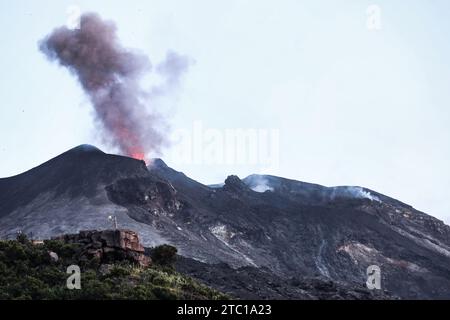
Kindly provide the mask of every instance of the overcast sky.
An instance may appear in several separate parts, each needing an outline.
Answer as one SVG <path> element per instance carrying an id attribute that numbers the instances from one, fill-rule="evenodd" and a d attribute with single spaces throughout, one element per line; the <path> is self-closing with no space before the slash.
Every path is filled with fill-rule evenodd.
<path id="1" fill-rule="evenodd" d="M 173 131 L 167 133 L 174 143 L 160 156 L 171 166 L 204 183 L 222 182 L 230 173 L 244 177 L 252 173 L 268 173 L 329 186 L 342 185 L 365 186 L 398 199 L 450 223 L 450 89 L 450 40 L 449 1 L 407 1 L 328 1 L 322 0 L 240 1 L 110 1 L 62 1 L 0 0 L 0 98 L 0 177 L 15 175 L 31 168 L 79 144 L 87 143 L 95 145 L 107 152 L 116 151 L 100 141 L 89 102 L 76 80 L 68 71 L 48 61 L 38 49 L 38 42 L 54 28 L 65 24 L 68 18 L 66 9 L 71 5 L 79 6 L 82 11 L 96 11 L 104 18 L 116 21 L 120 39 L 124 46 L 140 49 L 156 64 L 162 60 L 169 49 L 190 56 L 192 63 L 178 91 L 154 104 L 168 119 Z M 258 138 L 246 148 L 259 156 L 227 161 L 221 159 L 241 150 L 226 141 L 227 133 L 252 137 L 255 132 Z M 143 81 L 158 81 L 149 77 Z"/>

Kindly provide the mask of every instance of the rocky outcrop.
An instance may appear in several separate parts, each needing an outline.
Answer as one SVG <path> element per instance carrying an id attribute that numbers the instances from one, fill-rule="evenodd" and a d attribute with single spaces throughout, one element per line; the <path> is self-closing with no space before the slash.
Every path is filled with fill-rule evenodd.
<path id="1" fill-rule="evenodd" d="M 68 234 L 53 238 L 56 240 L 61 240 L 67 243 L 78 244 L 82 245 L 82 256 L 90 258 L 94 257 L 99 259 L 101 264 L 121 260 L 128 260 L 137 264 L 143 267 L 149 266 L 151 262 L 150 258 L 144 254 L 144 247 L 140 244 L 138 236 L 136 232 L 129 230 L 104 230 L 102 231 L 82 231 L 77 234 Z"/>
<path id="2" fill-rule="evenodd" d="M 225 181 L 224 190 L 226 190 L 232 192 L 236 192 L 238 193 L 248 191 L 249 189 L 238 176 L 234 175 L 229 175 Z"/>
<path id="3" fill-rule="evenodd" d="M 131 205 L 144 209 L 149 214 L 155 216 L 172 216 L 181 210 L 182 204 L 178 201 L 176 196 L 177 192 L 173 186 L 168 182 L 149 175 L 148 177 L 121 179 L 106 187 L 108 198 L 115 203 Z"/>

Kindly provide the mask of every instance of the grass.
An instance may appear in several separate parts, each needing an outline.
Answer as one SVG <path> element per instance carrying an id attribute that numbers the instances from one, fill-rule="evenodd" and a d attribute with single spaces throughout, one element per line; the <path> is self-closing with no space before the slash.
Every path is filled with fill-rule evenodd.
<path id="1" fill-rule="evenodd" d="M 125 261 L 118 261 L 106 268 L 101 268 L 100 262 L 94 258 L 89 260 L 80 254 L 81 248 L 75 245 L 53 240 L 45 241 L 43 245 L 34 245 L 23 238 L 17 240 L 0 241 L 0 300 L 68 300 L 72 299 L 93 300 L 150 300 L 169 299 L 206 300 L 228 299 L 229 297 L 173 270 L 170 264 L 166 266 L 155 264 L 147 268 L 142 268 Z M 81 290 L 69 290 L 66 286 L 66 280 L 71 275 L 66 273 L 67 267 L 71 265 L 78 265 L 81 269 Z M 54 262 L 49 255 L 50 251 L 57 252 L 59 260 Z"/>

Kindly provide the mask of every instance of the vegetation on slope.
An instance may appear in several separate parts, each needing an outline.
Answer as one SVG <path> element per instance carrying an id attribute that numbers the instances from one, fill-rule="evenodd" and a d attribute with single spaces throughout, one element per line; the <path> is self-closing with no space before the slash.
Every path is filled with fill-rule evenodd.
<path id="1" fill-rule="evenodd" d="M 169 258 L 161 259 L 164 263 L 160 264 L 155 263 L 147 268 L 142 268 L 125 261 L 118 261 L 108 265 L 100 265 L 99 261 L 94 258 L 88 259 L 79 255 L 80 246 L 72 244 L 67 244 L 61 241 L 49 240 L 40 245 L 34 245 L 24 237 L 20 237 L 15 241 L 0 241 L 0 299 L 34 299 L 39 300 L 80 299 L 95 300 L 118 299 L 131 299 L 135 300 L 152 299 L 226 299 L 225 295 L 176 272 L 168 261 L 173 261 Z M 78 265 L 81 270 L 81 289 L 69 290 L 66 285 L 66 281 L 71 274 L 65 273 L 69 265 Z M 50 251 L 58 255 L 57 259 L 50 257 Z"/>

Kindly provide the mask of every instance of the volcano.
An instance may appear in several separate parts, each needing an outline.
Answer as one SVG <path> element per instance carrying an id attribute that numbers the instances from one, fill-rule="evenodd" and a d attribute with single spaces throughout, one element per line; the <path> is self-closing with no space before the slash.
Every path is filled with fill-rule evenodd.
<path id="1" fill-rule="evenodd" d="M 160 159 L 153 159 L 147 168 L 144 161 L 105 153 L 93 146 L 83 145 L 66 152 L 35 168 L 16 176 L 0 179 L 0 238 L 13 238 L 19 230 L 34 237 L 43 239 L 67 233 L 76 233 L 81 230 L 111 229 L 110 215 L 116 216 L 119 227 L 135 230 L 146 248 L 169 242 L 177 247 L 181 256 L 179 268 L 213 285 L 229 288 L 231 282 L 223 279 L 225 273 L 241 276 L 234 285 L 245 291 L 244 297 L 265 298 L 268 288 L 276 282 L 279 288 L 269 297 L 288 298 L 304 297 L 305 290 L 296 279 L 318 279 L 324 283 L 340 283 L 342 291 L 349 286 L 363 290 L 367 278 L 366 270 L 369 265 L 380 266 L 383 291 L 401 298 L 450 299 L 450 228 L 441 221 L 393 198 L 362 187 L 328 187 L 267 175 L 252 175 L 243 179 L 231 175 L 221 184 L 210 186 L 204 185 L 169 167 Z M 255 282 L 252 289 L 247 287 L 251 280 Z M 292 290 L 304 294 L 291 294 Z"/>

